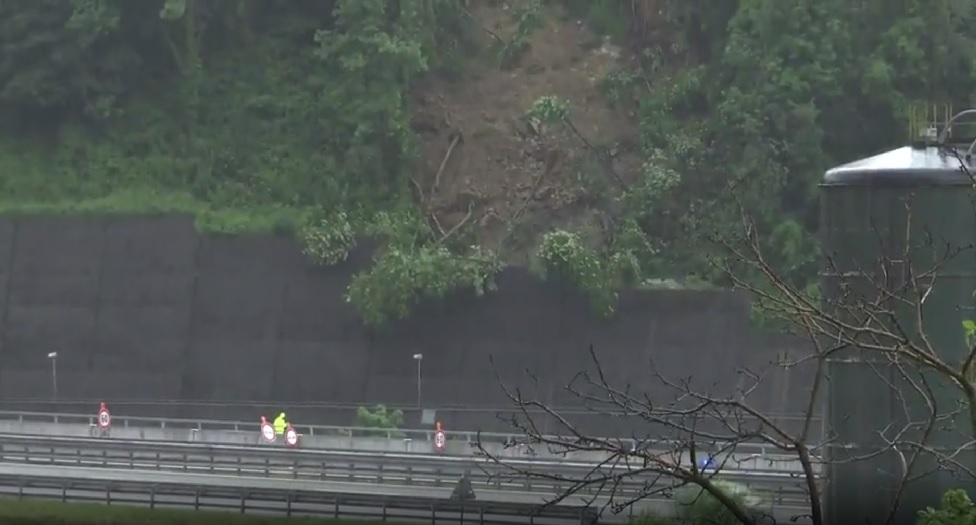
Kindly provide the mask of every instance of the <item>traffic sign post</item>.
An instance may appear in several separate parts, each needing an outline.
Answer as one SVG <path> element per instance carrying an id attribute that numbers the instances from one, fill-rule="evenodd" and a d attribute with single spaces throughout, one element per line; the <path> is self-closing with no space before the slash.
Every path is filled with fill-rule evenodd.
<path id="1" fill-rule="evenodd" d="M 437 421 L 435 425 L 435 432 L 433 436 L 433 442 L 436 452 L 443 452 L 446 447 L 446 435 L 443 429 L 441 422 Z"/>
<path id="2" fill-rule="evenodd" d="M 299 437 L 297 433 L 293 427 L 289 424 L 285 432 L 286 444 L 290 447 L 298 447 Z"/>
<path id="3" fill-rule="evenodd" d="M 268 422 L 264 416 L 262 416 L 261 421 L 261 429 L 260 429 L 263 440 L 268 443 L 274 443 L 276 440 L 276 434 L 274 429 L 272 425 Z"/>
<path id="4" fill-rule="evenodd" d="M 104 401 L 100 406 L 98 413 L 98 426 L 101 431 L 106 431 L 110 428 L 111 424 L 111 416 L 109 411 Z"/>

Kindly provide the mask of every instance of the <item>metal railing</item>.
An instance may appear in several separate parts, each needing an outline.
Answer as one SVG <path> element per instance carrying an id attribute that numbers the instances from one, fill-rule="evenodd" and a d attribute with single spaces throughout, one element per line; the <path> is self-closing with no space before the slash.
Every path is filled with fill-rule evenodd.
<path id="1" fill-rule="evenodd" d="M 465 474 L 476 490 L 532 492 L 556 494 L 570 488 L 579 489 L 579 481 L 610 474 L 629 474 L 615 489 L 614 494 L 629 498 L 645 492 L 653 474 L 642 475 L 633 473 L 641 467 L 626 464 L 604 465 L 563 461 L 512 459 L 498 463 L 487 458 L 344 451 L 307 450 L 182 443 L 46 437 L 38 438 L 19 435 L 0 435 L 0 462 L 139 470 L 149 470 L 346 483 L 361 483 L 427 487 L 452 487 Z M 793 472 L 726 470 L 719 469 L 716 478 L 748 486 L 772 506 L 798 507 L 808 500 L 802 479 Z M 579 494 L 604 494 L 608 489 L 595 484 L 580 489 Z"/>
<path id="2" fill-rule="evenodd" d="M 100 480 L 0 475 L 0 495 L 22 499 L 44 499 L 65 502 L 81 502 L 143 506 L 153 509 L 168 507 L 201 510 L 213 510 L 292 516 L 314 516 L 338 518 L 355 517 L 386 521 L 423 520 L 431 522 L 474 523 L 481 525 L 532 523 L 540 525 L 551 523 L 570 523 L 589 524 L 594 522 L 597 511 L 579 506 L 562 505 L 545 507 L 529 504 L 493 502 L 463 502 L 434 498 L 383 496 L 368 496 L 309 490 L 283 490 L 222 487 L 210 487 L 199 484 L 127 481 L 123 483 Z"/>
<path id="3" fill-rule="evenodd" d="M 126 428 L 191 429 L 199 431 L 219 431 L 255 433 L 259 431 L 259 422 L 253 422 L 125 416 L 112 416 L 112 426 Z M 300 435 L 354 438 L 359 437 L 378 437 L 388 439 L 407 439 L 432 442 L 435 429 L 382 429 L 347 426 L 312 425 L 293 423 L 293 427 Z M 75 414 L 36 412 L 0 411 L 0 420 L 10 420 L 20 422 L 48 422 L 66 424 L 83 424 L 93 427 L 97 426 L 97 414 Z M 503 443 L 525 439 L 524 434 L 485 432 L 459 431 L 448 429 L 445 434 L 448 441 L 467 443 L 471 445 L 478 443 Z M 774 461 L 793 457 L 767 444 L 755 443 L 739 443 L 734 446 L 738 453 L 750 454 L 758 458 Z M 632 448 L 638 445 L 648 447 L 646 441 L 624 438 L 605 438 Z M 666 440 L 661 440 L 662 445 L 667 445 Z"/>

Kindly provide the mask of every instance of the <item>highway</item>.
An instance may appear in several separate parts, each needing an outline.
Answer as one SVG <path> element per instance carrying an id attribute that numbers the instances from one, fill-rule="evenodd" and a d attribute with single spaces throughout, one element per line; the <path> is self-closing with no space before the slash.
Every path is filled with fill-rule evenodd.
<path id="1" fill-rule="evenodd" d="M 138 483 L 169 483 L 192 487 L 212 487 L 245 491 L 272 491 L 311 490 L 358 498 L 358 512 L 382 517 L 384 498 L 396 497 L 417 500 L 446 501 L 462 472 L 469 471 L 478 502 L 538 506 L 571 483 L 545 478 L 553 474 L 572 479 L 584 478 L 596 463 L 546 459 L 505 459 L 505 463 L 525 467 L 541 476 L 530 477 L 514 473 L 499 477 L 500 465 L 471 456 L 449 456 L 434 454 L 296 449 L 268 446 L 247 446 L 185 442 L 32 436 L 20 434 L 0 434 L 0 476 L 21 475 L 45 476 L 51 480 L 78 479 L 124 487 Z M 719 474 L 719 478 L 746 484 L 765 501 L 778 520 L 804 522 L 793 518 L 809 513 L 799 480 L 791 471 L 731 469 Z M 16 488 L 16 483 L 0 486 L 0 493 L 16 493 L 36 497 L 53 497 L 88 500 L 103 493 L 105 489 L 73 486 L 65 489 L 38 487 Z M 125 503 L 185 506 L 196 506 L 195 498 L 184 495 L 162 496 L 156 499 L 139 491 L 126 495 Z M 595 487 L 569 499 L 564 505 L 581 505 L 596 497 L 595 505 L 610 504 L 609 494 Z M 318 501 L 302 503 L 293 511 L 298 514 L 332 514 L 332 503 Z M 666 512 L 673 504 L 659 497 L 644 499 L 626 513 L 650 509 Z M 645 481 L 633 477 L 615 491 L 617 502 L 640 491 Z M 213 508 L 240 505 L 237 497 L 221 496 L 203 506 Z M 255 512 L 284 512 L 284 503 L 279 501 Z M 417 517 L 429 520 L 430 509 L 423 509 Z"/>
<path id="2" fill-rule="evenodd" d="M 386 452 L 341 449 L 364 442 L 358 436 L 372 436 L 376 429 L 304 425 L 303 447 L 295 450 L 280 446 L 242 445 L 238 436 L 256 434 L 254 422 L 161 419 L 130 417 L 112 419 L 130 440 L 96 437 L 94 414 L 0 413 L 12 433 L 0 434 L 0 478 L 0 496 L 9 495 L 144 505 L 223 509 L 261 513 L 373 517 L 394 519 L 389 498 L 402 498 L 395 521 L 418 519 L 431 523 L 432 511 L 440 521 L 460 522 L 461 515 L 446 501 L 462 472 L 468 471 L 479 503 L 500 505 L 490 523 L 526 523 L 526 516 L 511 515 L 504 505 L 537 507 L 573 483 L 564 480 L 586 478 L 598 458 L 561 459 L 557 456 L 505 458 L 504 462 L 530 468 L 536 475 L 501 474 L 498 465 L 470 455 L 470 444 L 480 441 L 496 447 L 510 435 L 461 432 L 448 432 L 449 442 L 461 446 L 448 455 L 422 451 Z M 762 445 L 738 444 L 731 460 L 717 477 L 746 485 L 764 501 L 777 521 L 807 524 L 808 502 L 790 457 Z M 83 423 L 93 430 L 89 438 L 53 437 L 45 429 L 17 430 L 17 422 L 51 420 L 54 436 L 63 425 Z M 597 507 L 610 504 L 609 489 L 589 488 L 561 503 L 568 510 L 592 501 Z M 644 499 L 624 512 L 628 515 L 649 509 L 667 513 L 674 504 L 658 496 Z M 644 488 L 642 479 L 631 478 L 615 491 L 616 505 Z M 431 429 L 395 431 L 430 447 Z M 534 520 L 537 525 L 580 523 L 580 516 Z M 293 500 L 282 491 L 318 491 L 311 500 Z M 190 441 L 165 429 L 192 428 Z M 168 493 L 144 484 L 164 484 L 180 487 Z M 42 482 L 30 483 L 8 476 L 41 476 Z M 339 505 L 334 499 L 337 492 L 356 500 Z M 160 437 L 146 439 L 153 425 Z M 626 522 L 625 515 L 601 522 Z M 426 501 L 427 507 L 410 510 L 419 501 Z M 218 442 L 198 441 L 206 428 L 207 438 Z M 262 499 L 261 491 L 277 494 Z M 392 434 L 379 440 L 397 441 Z M 199 493 L 200 487 L 208 488 L 206 496 Z M 72 479 L 69 487 L 56 485 Z M 141 483 L 142 489 L 127 489 Z"/>
<path id="3" fill-rule="evenodd" d="M 206 434 L 212 440 L 222 437 L 230 438 L 232 442 L 241 443 L 241 436 L 253 436 L 257 439 L 259 424 L 255 421 L 240 421 L 158 418 L 126 416 L 112 416 L 112 429 L 125 434 L 131 440 L 133 435 L 168 434 L 178 435 L 180 430 L 188 431 L 182 435 L 190 437 L 192 430 L 197 437 Z M 343 426 L 309 425 L 295 422 L 295 429 L 303 438 L 303 448 L 359 448 L 366 441 L 387 440 L 384 446 L 389 447 L 394 443 L 404 447 L 404 440 L 410 441 L 412 447 L 424 444 L 432 452 L 433 429 L 380 429 Z M 95 430 L 97 416 L 93 413 L 76 414 L 0 411 L 0 432 L 19 432 L 14 428 L 28 426 L 33 422 L 67 426 L 78 424 Z M 470 453 L 472 443 L 478 443 L 493 448 L 511 440 L 525 440 L 525 436 L 517 433 L 497 433 L 448 430 L 446 434 L 449 449 L 456 452 Z M 735 455 L 743 460 L 747 458 L 761 458 L 775 462 L 786 462 L 795 461 L 795 454 L 788 454 L 769 445 L 753 443 L 738 443 L 735 447 Z M 639 444 L 643 447 L 656 447 L 646 441 L 626 438 L 597 438 L 612 444 L 618 443 L 625 447 L 633 447 Z M 573 442 L 572 438 L 549 436 L 556 442 Z M 660 444 L 662 450 L 670 449 L 673 444 L 662 440 Z M 540 446 L 538 452 L 542 455 L 550 455 L 544 446 Z M 715 448 L 721 448 L 722 444 L 713 444 Z"/>
<path id="4" fill-rule="evenodd" d="M 262 481 L 282 480 L 300 482 L 312 481 L 317 482 L 336 483 L 341 486 L 362 484 L 371 487 L 388 487 L 392 494 L 399 494 L 399 488 L 443 488 L 449 493 L 460 476 L 459 470 L 446 468 L 442 471 L 418 468 L 415 473 L 405 474 L 404 469 L 391 465 L 389 474 L 380 473 L 369 465 L 348 465 L 334 466 L 311 474 L 301 468 L 282 466 L 272 466 L 264 468 L 248 467 L 189 465 L 174 462 L 152 462 L 87 459 L 73 459 L 67 454 L 59 458 L 50 459 L 39 455 L 34 458 L 24 457 L 20 461 L 4 456 L 5 463 L 9 465 L 20 463 L 46 468 L 82 468 L 115 471 L 190 474 L 251 479 Z M 539 498 L 549 497 L 557 491 L 558 482 L 540 479 L 533 482 L 518 474 L 502 475 L 490 480 L 488 475 L 472 470 L 471 481 L 480 496 L 481 492 L 505 494 L 515 493 L 535 497 L 531 502 L 537 502 Z M 781 503 L 799 504 L 805 499 L 798 486 L 801 480 L 787 476 L 776 477 L 766 475 L 744 481 L 758 494 Z M 622 495 L 636 494 L 643 486 L 643 481 L 637 478 L 618 486 L 616 493 Z M 584 474 L 560 474 L 568 479 L 584 479 Z M 600 491 L 598 487 L 580 490 L 583 496 Z M 542 476 L 546 471 L 542 467 L 531 470 Z M 564 482 L 563 487 L 570 487 L 572 482 Z M 787 486 L 797 486 L 790 491 Z M 497 501 L 511 501 L 503 498 Z"/>
<path id="5" fill-rule="evenodd" d="M 446 499 L 462 472 L 469 471 L 478 501 L 538 505 L 556 496 L 571 483 L 518 475 L 501 482 L 486 472 L 471 471 L 478 459 L 404 454 L 387 454 L 291 450 L 265 447 L 234 447 L 222 445 L 134 442 L 104 439 L 28 438 L 21 436 L 0 436 L 0 475 L 32 474 L 57 479 L 76 478 L 106 482 L 178 483 L 193 487 L 205 486 L 255 490 L 314 490 L 375 499 L 390 497 Z M 747 484 L 783 520 L 805 513 L 805 498 L 796 479 L 789 473 L 731 471 L 718 477 Z M 539 474 L 560 474 L 570 479 L 581 479 L 595 465 L 566 462 L 514 460 Z M 593 487 L 566 501 L 569 505 L 580 504 L 596 496 L 598 504 L 610 503 L 610 490 Z M 645 482 L 640 478 L 633 478 L 612 493 L 618 501 L 636 495 Z M 646 499 L 631 509 L 635 512 L 649 508 L 663 511 L 671 507 L 669 502 L 657 497 Z"/>
<path id="6" fill-rule="evenodd" d="M 311 483 L 288 480 L 272 480 L 213 475 L 149 472 L 122 470 L 0 464 L 0 476 L 45 476 L 55 480 L 67 480 L 68 488 L 58 488 L 56 482 L 46 488 L 25 488 L 0 483 L 0 496 L 38 498 L 67 501 L 106 502 L 108 494 L 112 493 L 112 504 L 195 509 L 220 509 L 239 513 L 246 504 L 247 513 L 299 516 L 346 516 L 382 518 L 395 517 L 397 521 L 412 520 L 431 522 L 431 514 L 436 505 L 424 508 L 423 499 L 447 499 L 451 489 L 440 489 L 401 487 L 395 488 L 365 484 L 327 483 Z M 319 501 L 298 497 L 288 502 L 261 497 L 264 491 L 319 491 L 326 497 Z M 179 484 L 191 489 L 180 495 L 155 494 L 151 491 L 127 488 L 136 484 Z M 543 502 L 541 498 L 506 492 L 494 495 L 502 502 L 535 506 Z M 394 515 L 387 500 L 392 497 L 411 498 L 421 504 L 421 508 L 414 510 L 398 508 Z M 579 525 L 579 517 L 569 519 L 555 519 L 537 518 L 534 522 L 540 525 Z M 460 513 L 436 511 L 437 520 L 460 522 Z M 525 524 L 525 518 L 500 516 L 491 521 L 497 523 Z M 247 503 L 232 495 L 232 491 L 253 494 Z M 627 517 L 622 515 L 609 518 L 606 523 L 624 523 Z M 341 492 L 343 501 L 330 501 L 328 496 Z M 202 491 L 203 495 L 191 495 L 194 488 Z M 477 518 L 470 510 L 468 520 Z M 89 487 L 70 487 L 87 483 Z M 263 505 L 254 505 L 253 500 L 259 500 Z M 570 508 L 569 502 L 560 505 Z"/>
<path id="7" fill-rule="evenodd" d="M 241 423 L 240 428 L 253 428 L 261 414 L 257 407 L 269 407 L 266 417 L 274 417 L 276 413 L 267 400 L 245 401 L 136 400 L 128 399 L 46 399 L 7 399 L 0 402 L 0 418 L 7 419 L 14 414 L 63 412 L 94 415 L 100 402 L 105 401 L 122 427 L 123 419 L 129 420 L 129 426 L 158 427 L 164 422 L 167 428 L 228 429 L 233 419 Z M 504 437 L 495 440 L 491 434 L 524 438 L 524 434 L 513 430 L 508 423 L 510 415 L 521 414 L 519 407 L 509 404 L 474 407 L 449 406 L 449 398 L 445 404 L 438 403 L 436 415 L 445 425 L 449 439 L 463 439 L 459 431 L 479 429 L 487 433 L 482 439 L 488 441 L 504 441 Z M 329 434 L 347 434 L 353 430 L 356 413 L 361 404 L 351 404 L 290 402 L 280 408 L 286 411 L 299 432 L 308 435 Z M 594 417 L 601 419 L 612 414 L 595 415 L 592 409 L 582 406 L 552 406 L 553 410 L 573 421 L 579 421 L 589 435 L 603 431 L 606 427 L 592 425 Z M 805 415 L 773 412 L 764 414 L 780 426 L 797 431 L 805 421 Z M 530 417 L 542 428 L 564 428 L 544 412 L 529 409 Z M 421 414 L 416 405 L 407 403 L 400 406 L 386 405 L 389 410 L 400 408 L 406 416 L 405 420 L 417 423 L 421 420 Z M 431 424 L 425 429 L 405 430 L 406 437 L 417 439 L 424 433 L 428 442 L 433 429 Z M 685 437 L 683 433 L 657 428 L 653 426 L 640 434 L 679 435 Z M 626 438 L 631 437 L 631 428 L 615 437 Z M 814 428 L 821 428 L 818 415 L 814 417 Z M 624 413 L 617 417 L 627 417 Z"/>
<path id="8" fill-rule="evenodd" d="M 281 478 L 272 479 L 229 475 L 170 472 L 138 471 L 123 469 L 31 465 L 0 463 L 0 475 L 20 475 L 49 476 L 53 478 L 76 478 L 92 480 L 124 482 L 130 481 L 166 483 L 179 483 L 196 486 L 207 486 L 211 487 L 283 490 L 295 489 L 342 493 L 358 496 L 386 496 L 432 498 L 449 498 L 454 485 L 441 488 L 330 481 L 318 481 L 314 482 Z M 481 489 L 476 492 L 479 500 L 529 504 L 543 504 L 547 495 L 508 491 L 497 491 Z"/>
<path id="9" fill-rule="evenodd" d="M 398 486 L 328 481 L 313 482 L 284 479 L 267 479 L 224 475 L 169 472 L 150 472 L 104 468 L 64 467 L 0 463 L 0 476 L 44 476 L 56 480 L 81 480 L 105 483 L 123 488 L 129 483 L 179 484 L 191 487 L 202 487 L 254 491 L 286 491 L 290 490 L 319 491 L 325 493 L 340 493 L 356 498 L 377 498 L 376 506 L 359 506 L 355 511 L 361 515 L 383 517 L 383 508 L 380 502 L 385 497 L 400 497 L 424 499 L 448 499 L 452 488 Z M 0 494 L 55 498 L 66 496 L 73 499 L 105 500 L 105 492 L 88 489 L 37 489 L 21 491 L 16 488 L 0 485 Z M 556 494 L 535 494 L 513 491 L 498 491 L 481 489 L 476 491 L 479 503 L 488 501 L 529 505 L 540 505 Z M 608 511 L 601 522 L 612 523 L 625 522 L 631 514 L 653 509 L 659 512 L 667 512 L 671 502 L 658 499 L 643 501 L 631 507 L 622 515 L 612 516 Z M 293 515 L 334 515 L 333 504 L 310 503 L 291 508 Z M 194 497 L 185 496 L 159 499 L 155 501 L 156 505 L 194 508 L 197 504 Z M 787 520 L 809 512 L 804 508 L 778 507 L 774 515 L 779 520 Z M 200 506 L 236 508 L 236 502 L 203 498 Z M 586 505 L 590 498 L 575 497 L 567 499 L 559 504 L 563 506 Z M 149 494 L 132 499 L 131 494 L 128 503 L 149 505 Z M 599 497 L 591 502 L 599 507 L 611 502 L 610 497 Z M 262 511 L 284 513 L 286 509 L 283 503 L 279 508 L 267 508 Z M 417 519 L 429 519 L 429 511 L 417 511 Z"/>
<path id="10" fill-rule="evenodd" d="M 617 487 L 617 494 L 635 495 L 645 488 L 646 479 L 654 475 L 634 475 L 638 466 L 625 464 L 609 465 L 564 461 L 512 459 L 497 463 L 484 458 L 392 453 L 284 449 L 264 446 L 240 446 L 82 438 L 34 437 L 0 434 L 0 461 L 39 464 L 209 474 L 261 478 L 284 478 L 313 481 L 334 481 L 391 485 L 450 487 L 466 472 L 475 487 L 496 490 L 549 493 L 572 486 L 575 480 L 590 480 L 613 474 L 628 474 Z M 748 485 L 759 495 L 780 505 L 806 500 L 794 472 L 732 469 L 718 473 L 719 478 Z M 593 494 L 597 487 L 587 487 L 584 492 Z"/>

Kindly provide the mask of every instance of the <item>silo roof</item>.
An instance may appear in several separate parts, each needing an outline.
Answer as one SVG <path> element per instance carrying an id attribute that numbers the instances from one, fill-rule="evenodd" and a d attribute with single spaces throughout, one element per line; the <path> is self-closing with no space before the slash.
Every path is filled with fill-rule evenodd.
<path id="1" fill-rule="evenodd" d="M 907 146 L 838 166 L 827 171 L 823 179 L 823 185 L 866 184 L 952 185 L 973 184 L 973 180 L 968 170 L 972 167 L 968 161 L 964 164 L 961 159 L 944 148 L 932 147 L 913 147 Z"/>

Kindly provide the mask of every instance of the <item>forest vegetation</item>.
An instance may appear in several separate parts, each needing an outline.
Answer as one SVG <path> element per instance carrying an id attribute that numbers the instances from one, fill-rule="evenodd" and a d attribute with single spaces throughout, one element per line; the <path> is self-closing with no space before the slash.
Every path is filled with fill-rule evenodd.
<path id="1" fill-rule="evenodd" d="M 723 285 L 723 276 L 708 262 L 708 242 L 738 225 L 739 206 L 746 208 L 763 232 L 764 252 L 787 279 L 802 287 L 816 282 L 817 183 L 827 167 L 905 143 L 909 108 L 938 101 L 966 107 L 976 86 L 973 7 L 965 0 L 724 0 L 6 0 L 0 4 L 0 170 L 0 211 L 11 213 L 193 213 L 201 230 L 217 233 L 276 232 L 296 235 L 310 257 L 322 265 L 340 264 L 362 238 L 380 241 L 374 262 L 354 275 L 346 296 L 373 326 L 407 315 L 415 301 L 460 289 L 489 290 L 495 273 L 507 265 L 527 265 L 541 276 L 569 280 L 591 299 L 596 313 L 612 315 L 618 291 L 628 287 Z"/>

